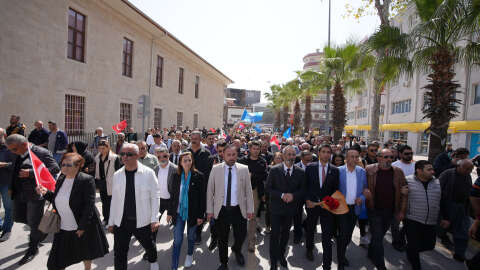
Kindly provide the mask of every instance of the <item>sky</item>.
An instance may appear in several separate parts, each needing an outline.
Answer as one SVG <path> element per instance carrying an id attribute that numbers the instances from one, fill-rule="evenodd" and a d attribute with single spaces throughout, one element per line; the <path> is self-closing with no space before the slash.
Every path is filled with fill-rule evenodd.
<path id="1" fill-rule="evenodd" d="M 303 69 L 303 57 L 307 54 L 323 48 L 328 43 L 328 0 L 188 0 L 129 0 L 137 7 L 235 82 L 227 87 L 262 91 L 262 101 L 264 103 L 263 92 L 267 92 L 272 84 L 284 83 L 296 77 L 294 72 Z M 380 22 L 376 16 L 363 17 L 358 21 L 352 18 L 345 18 L 345 6 L 347 2 L 352 4 L 359 3 L 361 0 L 332 0 L 331 33 L 331 43 L 339 45 L 350 39 L 361 40 L 375 31 Z"/>

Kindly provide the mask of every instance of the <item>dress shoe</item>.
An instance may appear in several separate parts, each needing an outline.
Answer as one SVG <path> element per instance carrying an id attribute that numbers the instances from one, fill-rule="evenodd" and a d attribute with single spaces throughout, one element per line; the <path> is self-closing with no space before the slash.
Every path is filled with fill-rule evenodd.
<path id="1" fill-rule="evenodd" d="M 307 250 L 306 257 L 309 261 L 314 261 L 313 252 L 313 250 Z"/>
<path id="2" fill-rule="evenodd" d="M 142 259 L 146 261 L 148 261 L 148 256 L 146 252 L 145 252 Z"/>
<path id="3" fill-rule="evenodd" d="M 240 266 L 244 266 L 245 265 L 245 261 L 244 257 L 241 252 L 233 252 L 235 253 L 235 257 L 238 265 Z"/>
<path id="4" fill-rule="evenodd" d="M 212 239 L 209 245 L 208 249 L 211 251 L 215 249 L 217 245 L 217 240 Z"/>
<path id="5" fill-rule="evenodd" d="M 218 268 L 217 270 L 228 270 L 229 269 L 227 264 L 221 264 Z"/>
<path id="6" fill-rule="evenodd" d="M 39 253 L 38 248 L 34 249 L 28 249 L 26 253 L 22 259 L 18 262 L 18 265 L 23 265 L 29 262 L 34 259 L 34 257 Z"/>
<path id="7" fill-rule="evenodd" d="M 453 257 L 456 261 L 460 262 L 464 262 L 465 261 L 465 257 L 462 255 L 454 254 Z"/>
<path id="8" fill-rule="evenodd" d="M 285 268 L 288 266 L 286 258 L 282 256 L 279 261 L 280 265 Z"/>
<path id="9" fill-rule="evenodd" d="M 449 236 L 446 236 L 441 239 L 441 243 L 445 248 L 450 250 L 453 249 L 454 246 L 452 242 L 448 237 Z"/>

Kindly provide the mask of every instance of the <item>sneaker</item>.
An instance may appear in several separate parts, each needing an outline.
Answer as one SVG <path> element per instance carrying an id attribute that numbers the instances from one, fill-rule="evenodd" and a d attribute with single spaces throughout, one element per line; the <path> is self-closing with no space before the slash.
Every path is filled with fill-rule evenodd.
<path id="1" fill-rule="evenodd" d="M 4 230 L 0 236 L 0 242 L 2 242 L 7 241 L 10 237 L 11 232 L 6 232 Z"/>
<path id="2" fill-rule="evenodd" d="M 193 255 L 187 255 L 185 259 L 184 267 L 187 268 L 191 267 L 193 263 Z"/>

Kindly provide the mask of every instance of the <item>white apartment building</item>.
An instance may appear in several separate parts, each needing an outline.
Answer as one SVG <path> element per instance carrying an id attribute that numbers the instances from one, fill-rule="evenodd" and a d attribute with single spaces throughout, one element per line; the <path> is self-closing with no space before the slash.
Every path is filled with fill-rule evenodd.
<path id="1" fill-rule="evenodd" d="M 69 134 L 92 132 L 97 126 L 103 126 L 109 134 L 113 125 L 125 119 L 136 131 L 150 127 L 162 128 L 174 125 L 186 127 L 221 127 L 223 117 L 224 89 L 233 81 L 126 0 L 34 0 L 20 1 L 0 0 L 1 5 L 0 14 L 0 113 L 0 126 L 7 127 L 10 114 L 20 115 L 30 132 L 35 120 L 54 121 Z M 141 96 L 146 96 L 148 103 L 141 100 Z M 147 104 L 144 111 L 141 103 Z"/>
<path id="2" fill-rule="evenodd" d="M 413 147 L 415 154 L 426 155 L 428 150 L 428 135 L 423 132 L 429 125 L 423 117 L 422 110 L 425 90 L 422 88 L 427 84 L 426 75 L 417 72 L 412 78 L 400 78 L 398 83 L 387 88 L 382 95 L 381 108 L 380 128 L 381 132 L 380 136 L 383 141 L 391 139 L 405 143 Z M 455 68 L 456 75 L 455 79 L 461 86 L 458 90 L 457 98 L 464 102 L 458 108 L 460 112 L 451 122 L 449 129 L 449 140 L 452 144 L 454 149 L 458 147 L 467 147 L 471 151 L 471 156 L 480 153 L 480 67 L 467 68 L 458 64 Z M 347 133 L 353 133 L 354 135 L 367 137 L 370 129 L 370 116 L 372 112 L 373 103 L 372 86 L 373 82 L 369 82 L 367 90 L 360 94 L 347 97 L 347 125 L 345 129 Z M 406 12 L 395 18 L 393 24 L 399 27 L 404 31 L 411 29 L 419 19 L 416 15 L 415 7 L 410 7 Z"/>

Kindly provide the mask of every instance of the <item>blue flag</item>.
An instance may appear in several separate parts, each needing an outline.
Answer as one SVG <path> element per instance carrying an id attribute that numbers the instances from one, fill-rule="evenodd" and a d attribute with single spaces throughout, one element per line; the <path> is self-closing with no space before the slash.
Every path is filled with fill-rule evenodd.
<path id="1" fill-rule="evenodd" d="M 261 127 L 257 124 L 254 126 L 255 131 L 259 133 L 263 132 L 262 131 Z"/>
<path id="2" fill-rule="evenodd" d="M 287 139 L 291 137 L 291 127 L 289 127 L 283 134 L 282 136 L 285 138 L 287 138 Z"/>
<path id="3" fill-rule="evenodd" d="M 248 113 L 246 109 L 244 109 L 241 119 L 242 120 L 246 120 L 247 116 L 248 118 Z"/>

